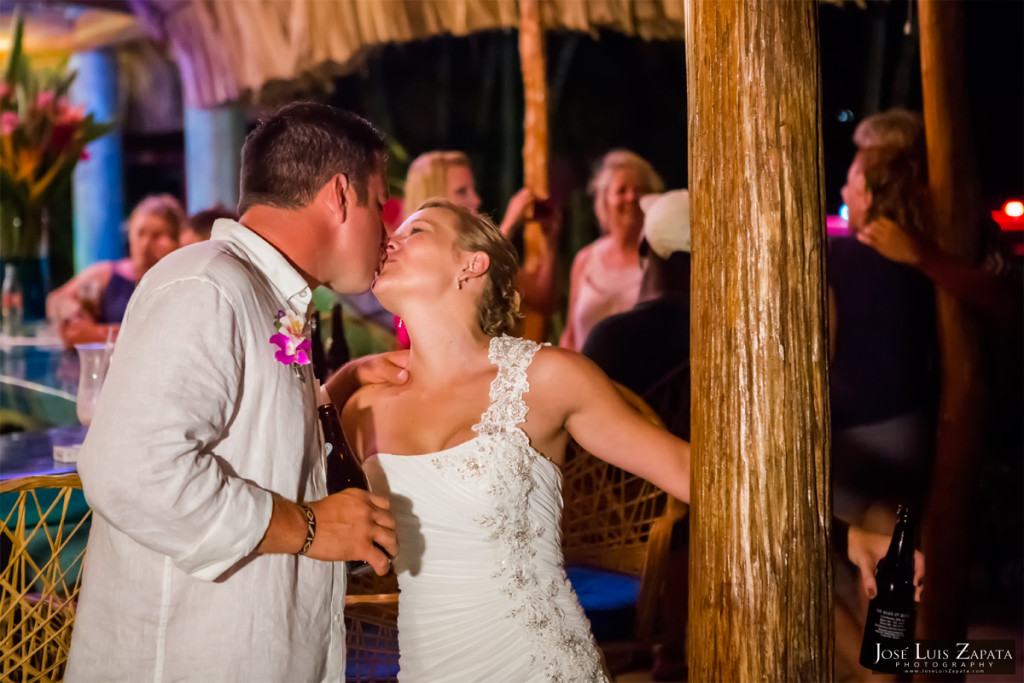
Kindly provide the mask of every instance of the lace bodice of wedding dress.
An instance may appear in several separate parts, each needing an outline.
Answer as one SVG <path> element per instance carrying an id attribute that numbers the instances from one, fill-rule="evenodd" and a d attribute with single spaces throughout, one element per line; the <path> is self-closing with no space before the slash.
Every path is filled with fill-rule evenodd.
<path id="1" fill-rule="evenodd" d="M 504 336 L 491 340 L 489 357 L 500 368 L 490 388 L 490 406 L 474 429 L 478 436 L 468 442 L 434 453 L 413 456 L 378 453 L 379 469 L 374 487 L 387 486 L 398 525 L 400 552 L 394 561 L 400 587 L 399 614 L 400 679 L 408 682 L 451 681 L 523 682 L 528 681 L 607 681 L 588 622 L 565 575 L 561 547 L 561 473 L 556 466 L 533 448 L 520 426 L 528 411 L 522 396 L 529 388 L 526 372 L 539 345 L 526 340 Z"/>

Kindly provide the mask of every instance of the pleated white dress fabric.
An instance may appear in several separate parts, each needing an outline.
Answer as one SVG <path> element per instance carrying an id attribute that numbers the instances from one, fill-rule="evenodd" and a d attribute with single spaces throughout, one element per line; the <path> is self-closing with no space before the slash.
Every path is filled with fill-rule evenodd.
<path id="1" fill-rule="evenodd" d="M 436 453 L 417 455 L 378 454 L 380 469 L 374 487 L 387 486 L 397 521 L 400 552 L 394 563 L 400 587 L 399 612 L 400 680 L 411 683 L 477 681 L 521 683 L 531 681 L 608 681 L 587 620 L 566 577 L 561 549 L 561 473 L 556 466 L 533 448 L 520 426 L 528 412 L 521 395 L 529 389 L 526 370 L 539 346 L 527 340 L 504 336 L 491 339 L 490 360 L 500 367 L 490 391 L 491 405 L 474 430 L 478 435 L 470 441 Z"/>

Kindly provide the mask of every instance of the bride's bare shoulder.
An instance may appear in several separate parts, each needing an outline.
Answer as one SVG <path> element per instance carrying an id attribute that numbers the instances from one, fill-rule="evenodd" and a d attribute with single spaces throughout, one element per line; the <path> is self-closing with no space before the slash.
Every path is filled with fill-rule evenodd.
<path id="1" fill-rule="evenodd" d="M 576 373 L 591 368 L 596 368 L 594 363 L 578 352 L 556 346 L 545 345 L 538 349 L 531 364 L 530 369 L 530 374 L 548 374 L 562 372 Z"/>
<path id="2" fill-rule="evenodd" d="M 552 346 L 544 346 L 537 351 L 528 372 L 531 391 L 563 393 L 576 393 L 592 382 L 606 380 L 603 373 L 592 361 L 578 353 L 570 350 Z"/>

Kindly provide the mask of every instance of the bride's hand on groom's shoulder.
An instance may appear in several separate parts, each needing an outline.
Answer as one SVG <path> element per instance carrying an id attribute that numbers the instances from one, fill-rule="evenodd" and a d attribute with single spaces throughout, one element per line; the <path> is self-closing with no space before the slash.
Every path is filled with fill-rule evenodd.
<path id="1" fill-rule="evenodd" d="M 405 384 L 408 380 L 409 374 L 406 368 L 409 361 L 409 350 L 401 350 L 357 358 L 344 365 L 323 384 L 330 401 L 340 408 L 346 403 L 349 397 L 362 386 L 370 384 Z"/>

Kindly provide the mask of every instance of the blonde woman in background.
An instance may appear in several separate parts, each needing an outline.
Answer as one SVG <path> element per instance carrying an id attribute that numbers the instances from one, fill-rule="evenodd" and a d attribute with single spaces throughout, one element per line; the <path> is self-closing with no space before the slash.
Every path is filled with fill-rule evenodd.
<path id="1" fill-rule="evenodd" d="M 440 197 L 464 207 L 475 213 L 479 212 L 481 200 L 476 192 L 474 175 L 467 156 L 461 151 L 431 151 L 417 157 L 410 166 L 406 180 L 403 203 L 403 221 L 428 199 Z M 522 188 L 510 200 L 499 229 L 505 237 L 509 237 L 522 218 L 527 207 L 534 198 L 529 188 Z"/>
<path id="2" fill-rule="evenodd" d="M 403 221 L 428 199 L 442 198 L 467 209 L 477 215 L 482 201 L 476 192 L 474 175 L 466 154 L 459 151 L 432 151 L 420 155 L 411 164 L 407 175 L 403 200 Z M 525 308 L 546 315 L 551 310 L 552 276 L 557 247 L 558 226 L 550 221 L 544 232 L 548 247 L 540 263 L 525 263 L 517 278 L 516 285 L 522 295 Z M 510 200 L 498 230 L 509 240 L 517 228 L 521 226 L 527 210 L 535 198 L 529 188 L 521 188 Z M 407 332 L 396 318 L 396 333 L 400 344 L 407 348 L 409 344 Z"/>
<path id="3" fill-rule="evenodd" d="M 169 194 L 146 197 L 136 206 L 128 220 L 129 256 L 123 259 L 96 263 L 74 277 L 47 297 L 47 317 L 56 324 L 66 347 L 70 348 L 79 343 L 100 342 L 116 337 L 129 300 L 139 281 L 159 260 L 179 247 L 180 234 L 188 225 L 187 215 L 179 201 Z"/>
<path id="4" fill-rule="evenodd" d="M 642 274 L 639 259 L 639 246 L 643 217 L 639 199 L 646 194 L 663 192 L 664 184 L 649 162 L 632 152 L 622 149 L 610 151 L 605 155 L 592 178 L 589 189 L 594 198 L 594 208 L 603 236 L 580 251 L 575 257 L 571 273 L 569 307 L 566 318 L 566 327 L 560 342 L 560 346 L 576 351 L 580 351 L 592 327 L 608 316 L 630 310 L 637 302 Z"/>

